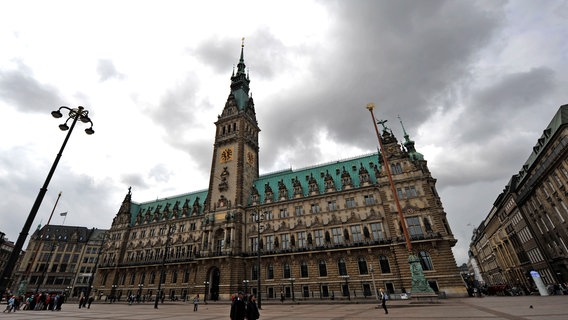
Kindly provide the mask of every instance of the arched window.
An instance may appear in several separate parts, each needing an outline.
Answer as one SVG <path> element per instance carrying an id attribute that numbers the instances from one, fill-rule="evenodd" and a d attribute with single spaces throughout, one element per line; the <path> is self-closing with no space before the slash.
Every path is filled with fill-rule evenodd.
<path id="1" fill-rule="evenodd" d="M 271 263 L 269 266 L 268 264 L 267 271 L 267 279 L 274 279 L 274 275 L 273 266 Z"/>
<path id="2" fill-rule="evenodd" d="M 419 253 L 419 257 L 422 268 L 425 271 L 432 270 L 434 269 L 433 266 L 430 255 L 425 251 L 420 251 Z"/>
<path id="3" fill-rule="evenodd" d="M 389 261 L 387 257 L 383 255 L 380 255 L 379 258 L 379 263 L 381 270 L 382 273 L 391 273 Z"/>
<path id="4" fill-rule="evenodd" d="M 326 264 L 324 260 L 320 260 L 319 263 L 319 275 L 320 277 L 324 277 L 327 276 L 327 269 Z"/>
<path id="5" fill-rule="evenodd" d="M 258 280 L 258 266 L 255 264 L 256 265 L 252 266 L 251 275 L 251 279 L 254 280 Z"/>
<path id="6" fill-rule="evenodd" d="M 291 274 L 290 265 L 287 263 L 285 263 L 283 267 L 283 278 L 291 278 Z"/>
<path id="7" fill-rule="evenodd" d="M 338 261 L 338 265 L 339 275 L 344 276 L 342 275 L 347 275 L 347 271 L 345 261 L 343 258 L 340 258 Z"/>
<path id="8" fill-rule="evenodd" d="M 366 261 L 363 257 L 359 257 L 358 260 L 358 264 L 359 272 L 361 275 L 365 275 L 368 274 L 368 267 Z"/>
<path id="9" fill-rule="evenodd" d="M 302 278 L 307 278 L 309 276 L 308 273 L 308 266 L 307 262 L 303 261 L 301 264 L 301 271 L 300 273 Z"/>

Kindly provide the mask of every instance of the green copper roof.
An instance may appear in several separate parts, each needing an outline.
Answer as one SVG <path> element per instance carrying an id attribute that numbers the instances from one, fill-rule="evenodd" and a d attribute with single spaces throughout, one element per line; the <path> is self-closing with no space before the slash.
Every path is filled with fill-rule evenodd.
<path id="1" fill-rule="evenodd" d="M 189 206 L 190 213 L 196 200 L 199 205 L 200 209 L 198 213 L 199 214 L 203 213 L 204 204 L 208 191 L 204 190 L 195 192 L 183 194 L 176 196 L 159 199 L 152 201 L 140 203 L 136 203 L 132 202 L 130 210 L 131 216 L 131 224 L 134 225 L 139 214 L 140 214 L 144 217 L 148 212 L 152 218 L 153 218 L 158 207 L 160 213 L 163 213 L 166 208 L 168 209 L 168 219 L 173 215 L 173 210 L 177 202 L 180 215 L 183 210 L 183 206 L 185 205 Z"/>
<path id="2" fill-rule="evenodd" d="M 276 202 L 279 191 L 279 184 L 280 180 L 286 187 L 288 192 L 288 199 L 293 198 L 294 190 L 293 179 L 298 180 L 301 184 L 304 196 L 309 195 L 309 181 L 312 176 L 316 180 L 320 193 L 324 192 L 326 175 L 329 174 L 333 179 L 336 190 L 341 190 L 343 187 L 341 177 L 344 170 L 351 176 L 353 187 L 360 187 L 359 171 L 361 167 L 367 170 L 371 183 L 376 183 L 375 171 L 375 167 L 380 170 L 380 166 L 378 158 L 378 153 L 372 153 L 370 154 L 348 159 L 295 170 L 290 169 L 264 175 L 260 176 L 255 182 L 254 185 L 259 192 L 260 202 L 265 202 L 265 188 L 267 184 L 271 187 L 275 198 L 271 200 Z"/>
<path id="3" fill-rule="evenodd" d="M 376 183 L 376 176 L 375 171 L 380 169 L 380 165 L 378 159 L 378 152 L 365 155 L 295 170 L 290 169 L 262 175 L 253 183 L 259 192 L 261 202 L 265 202 L 265 187 L 267 184 L 272 188 L 274 195 L 272 201 L 276 201 L 279 193 L 279 182 L 281 182 L 286 186 L 288 193 L 288 198 L 293 198 L 294 187 L 293 182 L 295 180 L 299 181 L 303 190 L 303 196 L 309 196 L 309 180 L 313 177 L 317 184 L 319 193 L 325 192 L 325 179 L 328 175 L 332 177 L 336 190 L 341 190 L 343 187 L 341 176 L 348 172 L 351 179 L 353 188 L 360 187 L 361 183 L 360 178 L 360 170 L 367 170 L 370 183 Z M 208 190 L 203 190 L 195 192 L 183 194 L 176 196 L 140 203 L 132 202 L 130 210 L 131 220 L 131 225 L 135 224 L 139 216 L 143 221 L 147 214 L 152 221 L 156 214 L 161 215 L 166 212 L 168 218 L 172 217 L 177 203 L 178 216 L 182 214 L 184 205 L 188 207 L 189 212 L 192 212 L 194 205 L 198 204 L 199 208 L 198 214 L 203 214 L 204 202 L 208 194 Z"/>
<path id="4" fill-rule="evenodd" d="M 245 70 L 246 66 L 244 62 L 244 42 L 241 48 L 241 53 L 239 62 L 237 66 L 237 73 L 232 75 L 231 80 L 231 93 L 234 97 L 238 106 L 239 110 L 244 110 L 248 104 L 249 98 L 249 94 L 250 86 L 249 88 L 250 80 L 246 74 Z"/>
<path id="5" fill-rule="evenodd" d="M 419 160 L 424 160 L 424 156 L 420 152 L 416 151 L 415 147 L 415 143 L 414 141 L 410 139 L 409 135 L 406 131 L 400 116 L 399 115 L 399 120 L 403 130 L 405 141 L 403 144 L 405 147 L 409 156 L 409 157 L 412 161 Z"/>

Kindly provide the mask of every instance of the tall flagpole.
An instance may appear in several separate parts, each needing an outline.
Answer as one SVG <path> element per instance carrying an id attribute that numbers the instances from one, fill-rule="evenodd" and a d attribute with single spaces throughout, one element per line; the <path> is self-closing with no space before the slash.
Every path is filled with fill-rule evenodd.
<path id="1" fill-rule="evenodd" d="M 408 252 L 408 261 L 410 265 L 410 269 L 412 278 L 412 284 L 411 297 L 413 298 L 428 297 L 436 297 L 435 293 L 429 285 L 424 275 L 423 270 L 418 257 L 413 253 L 411 241 L 406 222 L 400 203 L 394 182 L 392 176 L 388 160 L 388 155 L 384 149 L 381 136 L 379 133 L 373 110 L 375 105 L 372 103 L 367 104 L 367 108 L 370 112 L 379 143 L 382 156 L 384 163 L 385 171 L 388 178 L 395 202 L 399 218 L 404 235 L 406 244 L 406 248 Z M 380 123 L 384 123 L 382 120 Z"/>

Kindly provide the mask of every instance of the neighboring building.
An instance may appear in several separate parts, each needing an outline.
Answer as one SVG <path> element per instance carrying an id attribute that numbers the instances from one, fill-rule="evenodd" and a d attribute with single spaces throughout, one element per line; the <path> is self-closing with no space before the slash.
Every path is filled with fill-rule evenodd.
<path id="1" fill-rule="evenodd" d="M 73 282 L 74 284 L 72 288 L 72 296 L 79 296 L 81 292 L 88 293 L 88 287 L 93 284 L 101 253 L 102 245 L 103 247 L 105 239 L 108 230 L 98 229 L 92 229 L 86 244 L 80 254 L 78 268 Z M 98 295 L 96 290 L 92 290 L 91 295 Z"/>
<path id="2" fill-rule="evenodd" d="M 89 278 L 94 272 L 97 255 L 102 244 L 102 234 L 106 230 L 90 229 L 85 227 L 56 225 L 47 225 L 35 231 L 31 237 L 26 252 L 21 259 L 20 267 L 16 268 L 15 277 L 18 289 L 21 293 L 38 291 L 43 292 L 65 292 L 71 296 L 76 296 L 81 292 L 87 292 Z"/>
<path id="3" fill-rule="evenodd" d="M 14 248 L 14 242 L 10 241 L 6 238 L 5 237 L 5 233 L 1 232 L 0 233 L 0 274 L 2 274 L 4 270 L 6 264 Z"/>
<path id="4" fill-rule="evenodd" d="M 262 299 L 279 299 L 281 293 L 292 299 L 351 298 L 373 295 L 373 281 L 393 294 L 412 288 L 406 245 L 389 181 L 382 167 L 382 157 L 375 153 L 306 168 L 259 175 L 259 132 L 254 103 L 250 94 L 242 50 L 237 70 L 231 77 L 230 93 L 222 113 L 217 118 L 211 171 L 208 189 L 142 203 L 132 202 L 130 188 L 109 230 L 109 241 L 105 244 L 94 287 L 106 295 L 122 297 L 136 293 L 150 300 L 157 296 L 159 283 L 164 297 L 185 299 L 188 295 L 205 294 L 205 299 L 226 299 L 239 290 L 256 292 L 260 279 Z M 466 292 L 451 249 L 456 242 L 449 225 L 432 176 L 422 155 L 415 150 L 414 144 L 405 132 L 405 142 L 401 145 L 388 128 L 384 127 L 382 133 L 385 149 L 390 160 L 396 189 L 402 205 L 415 253 L 420 257 L 425 276 L 434 290 L 450 296 L 465 296 Z M 258 224 L 256 214 L 263 218 Z"/>
<path id="5" fill-rule="evenodd" d="M 484 282 L 488 285 L 507 284 L 513 286 L 520 286 L 527 290 L 534 290 L 534 284 L 529 271 L 538 271 L 545 284 L 556 284 L 568 281 L 568 235 L 567 230 L 568 210 L 568 136 L 568 105 L 562 105 L 533 148 L 533 152 L 517 174 L 513 176 L 503 192 L 498 196 L 490 213 L 475 231 L 470 247 L 471 255 L 479 267 Z"/>

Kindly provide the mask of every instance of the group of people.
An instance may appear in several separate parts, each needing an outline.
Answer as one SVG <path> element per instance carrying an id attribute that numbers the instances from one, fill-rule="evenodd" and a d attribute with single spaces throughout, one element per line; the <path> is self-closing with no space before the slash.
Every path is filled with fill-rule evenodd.
<path id="1" fill-rule="evenodd" d="M 39 310 L 60 311 L 63 303 L 65 302 L 65 294 L 58 294 L 36 293 L 38 294 L 27 296 L 29 297 L 21 296 L 17 296 L 13 295 L 7 299 L 7 304 L 6 309 L 2 312 L 14 312 L 19 311 L 23 304 L 23 310 Z"/>
<path id="2" fill-rule="evenodd" d="M 260 315 L 258 307 L 256 301 L 256 296 L 253 294 L 249 294 L 248 297 L 242 292 L 238 292 L 238 294 L 234 295 L 232 298 L 230 313 L 230 320 L 244 320 L 245 318 L 248 320 L 254 320 L 259 319 Z"/>

